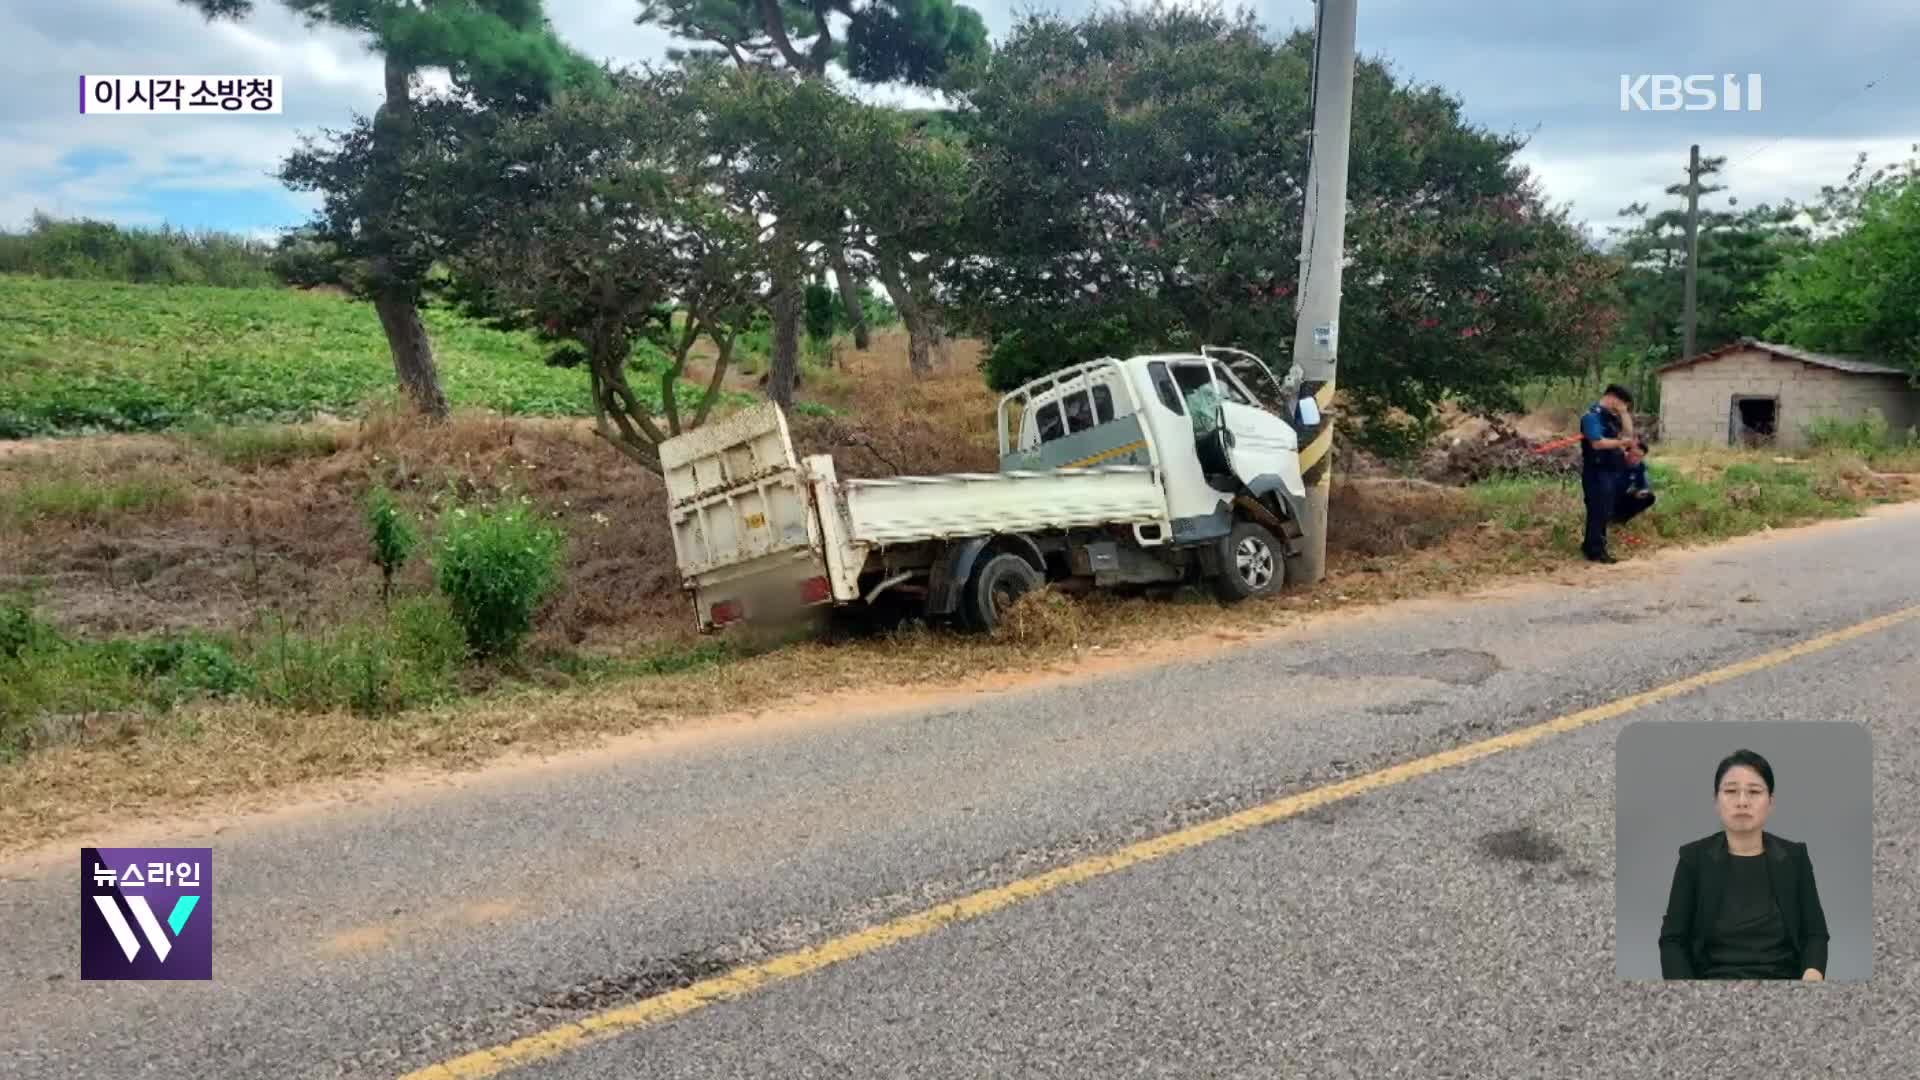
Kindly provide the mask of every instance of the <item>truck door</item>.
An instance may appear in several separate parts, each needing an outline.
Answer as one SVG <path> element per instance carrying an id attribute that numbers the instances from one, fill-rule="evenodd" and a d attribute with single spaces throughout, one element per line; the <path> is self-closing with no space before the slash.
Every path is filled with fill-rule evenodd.
<path id="1" fill-rule="evenodd" d="M 1215 392 L 1219 395 L 1221 424 L 1227 432 L 1227 455 L 1235 477 L 1254 494 L 1260 495 L 1279 487 L 1295 498 L 1305 495 L 1299 467 L 1297 432 L 1285 419 L 1258 405 L 1242 384 L 1218 362 L 1209 363 Z"/>

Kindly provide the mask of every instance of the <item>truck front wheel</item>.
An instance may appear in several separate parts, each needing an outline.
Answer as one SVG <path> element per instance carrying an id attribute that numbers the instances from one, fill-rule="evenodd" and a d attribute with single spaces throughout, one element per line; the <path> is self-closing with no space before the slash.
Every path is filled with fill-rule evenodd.
<path id="1" fill-rule="evenodd" d="M 1224 603 L 1236 603 L 1254 597 L 1270 595 L 1280 589 L 1284 576 L 1284 565 L 1279 547 L 1270 531 L 1256 523 L 1241 520 L 1222 543 L 1218 570 L 1213 579 L 1214 593 Z"/>
<path id="2" fill-rule="evenodd" d="M 987 560 L 972 577 L 963 604 L 962 614 L 969 627 L 980 632 L 992 632 L 1000 623 L 1006 613 L 1022 596 L 1044 584 L 1042 577 L 1026 559 L 1017 554 L 1001 553 Z"/>

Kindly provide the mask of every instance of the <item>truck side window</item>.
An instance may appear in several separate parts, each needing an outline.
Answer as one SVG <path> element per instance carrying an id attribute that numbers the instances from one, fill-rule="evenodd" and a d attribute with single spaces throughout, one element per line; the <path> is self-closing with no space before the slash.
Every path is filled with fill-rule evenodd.
<path id="1" fill-rule="evenodd" d="M 1040 440 L 1043 443 L 1058 439 L 1066 433 L 1058 402 L 1048 402 L 1036 410 L 1036 417 Z"/>
<path id="2" fill-rule="evenodd" d="M 1110 422 L 1115 418 L 1115 413 L 1111 389 L 1108 385 L 1102 383 L 1093 385 L 1092 394 L 1098 423 L 1103 424 Z"/>
<path id="3" fill-rule="evenodd" d="M 1090 399 L 1085 391 L 1075 391 L 1062 400 L 1069 432 L 1076 433 L 1087 430 L 1094 426 Z"/>
<path id="4" fill-rule="evenodd" d="M 1151 380 L 1161 401 L 1166 407 L 1177 415 L 1186 415 L 1181 392 L 1176 387 L 1165 363 L 1156 361 L 1149 366 Z"/>

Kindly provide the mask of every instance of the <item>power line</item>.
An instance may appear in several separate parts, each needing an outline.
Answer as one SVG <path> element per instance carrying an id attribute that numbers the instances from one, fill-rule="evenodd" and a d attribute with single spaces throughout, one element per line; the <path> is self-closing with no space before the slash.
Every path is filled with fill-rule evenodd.
<path id="1" fill-rule="evenodd" d="M 1296 322 L 1300 319 L 1304 306 L 1311 273 L 1311 259 L 1317 238 L 1320 177 L 1312 165 L 1320 133 L 1314 127 L 1317 111 L 1317 77 L 1320 64 L 1324 22 L 1324 4 L 1315 1 L 1314 43 L 1309 59 L 1308 146 L 1307 178 L 1312 181 L 1311 188 L 1302 184 L 1303 200 L 1310 201 L 1313 210 L 1305 215 L 1310 223 L 1305 238 L 1305 251 L 1300 255 L 1298 285 L 1294 300 Z"/>
<path id="2" fill-rule="evenodd" d="M 1810 119 L 1815 120 L 1823 119 L 1841 107 L 1871 90 L 1888 77 L 1890 72 L 1869 81 L 1857 91 L 1837 101 Z M 1785 135 L 1775 139 L 1742 158 L 1737 162 L 1722 166 L 1723 172 L 1743 165 L 1790 138 L 1795 136 Z"/>

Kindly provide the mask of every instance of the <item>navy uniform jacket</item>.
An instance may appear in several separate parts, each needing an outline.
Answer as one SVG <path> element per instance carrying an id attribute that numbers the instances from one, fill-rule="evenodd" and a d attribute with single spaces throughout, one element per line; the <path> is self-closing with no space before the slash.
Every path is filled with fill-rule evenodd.
<path id="1" fill-rule="evenodd" d="M 1597 440 L 1618 438 L 1621 430 L 1620 420 L 1615 414 L 1596 403 L 1583 418 L 1581 425 L 1582 470 L 1589 472 L 1624 472 L 1628 467 L 1624 451 L 1620 449 L 1595 450 L 1592 444 Z"/>

